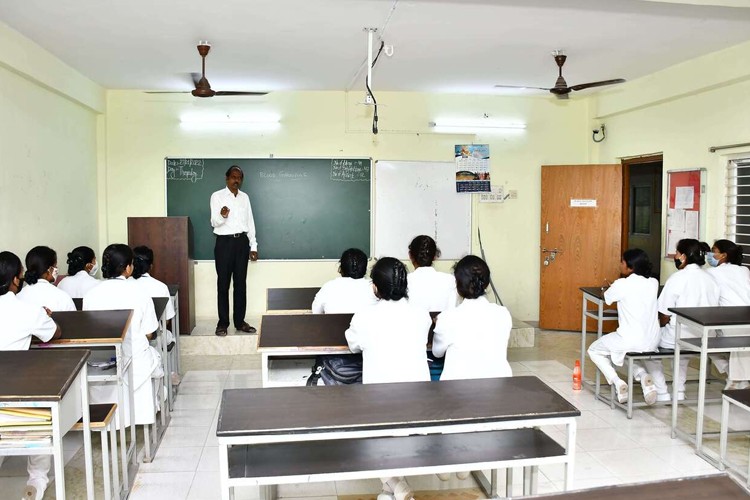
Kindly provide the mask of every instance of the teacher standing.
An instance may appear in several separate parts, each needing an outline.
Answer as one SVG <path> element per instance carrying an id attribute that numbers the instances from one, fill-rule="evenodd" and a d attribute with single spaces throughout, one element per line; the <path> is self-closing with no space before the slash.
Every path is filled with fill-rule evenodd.
<path id="1" fill-rule="evenodd" d="M 216 238 L 214 253 L 217 276 L 217 302 L 219 319 L 214 333 L 218 336 L 226 336 L 229 324 L 229 287 L 232 280 L 234 285 L 233 302 L 233 322 L 237 331 L 248 333 L 255 333 L 256 329 L 245 322 L 246 302 L 246 281 L 248 260 L 256 261 L 258 257 L 254 220 L 249 197 L 240 190 L 244 177 L 242 169 L 236 165 L 230 167 L 226 173 L 226 188 L 212 193 L 210 200 L 211 222 Z"/>

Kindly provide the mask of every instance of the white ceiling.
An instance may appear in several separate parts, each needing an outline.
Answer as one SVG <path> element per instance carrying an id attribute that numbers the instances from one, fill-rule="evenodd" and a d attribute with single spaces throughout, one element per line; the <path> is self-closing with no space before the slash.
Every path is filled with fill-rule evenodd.
<path id="1" fill-rule="evenodd" d="M 373 72 L 373 90 L 389 90 L 493 94 L 507 92 L 492 88 L 496 83 L 549 87 L 555 84 L 556 70 L 550 51 L 564 48 L 569 58 L 563 71 L 569 85 L 619 77 L 633 79 L 698 56 L 750 40 L 750 0 L 717 1 L 569 0 L 220 0 L 201 0 L 1 0 L 0 19 L 94 81 L 109 89 L 192 90 L 189 73 L 200 71 L 200 59 L 194 46 L 200 38 L 211 41 L 213 48 L 207 59 L 207 74 L 214 90 L 334 90 L 364 88 L 362 73 L 354 80 L 366 57 L 366 27 L 378 27 L 385 42 L 395 47 L 393 57 L 382 55 Z M 689 5 L 685 3 L 721 4 L 737 6 Z"/>

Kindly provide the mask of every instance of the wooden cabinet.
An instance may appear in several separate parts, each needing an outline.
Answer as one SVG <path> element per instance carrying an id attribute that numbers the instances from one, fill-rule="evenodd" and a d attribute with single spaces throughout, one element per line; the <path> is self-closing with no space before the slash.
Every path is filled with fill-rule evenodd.
<path id="1" fill-rule="evenodd" d="M 128 217 L 128 244 L 132 247 L 143 245 L 150 247 L 154 253 L 154 265 L 151 275 L 169 285 L 175 284 L 179 285 L 179 316 L 180 334 L 190 334 L 195 326 L 194 260 L 193 255 L 193 241 L 192 226 L 189 217 Z"/>

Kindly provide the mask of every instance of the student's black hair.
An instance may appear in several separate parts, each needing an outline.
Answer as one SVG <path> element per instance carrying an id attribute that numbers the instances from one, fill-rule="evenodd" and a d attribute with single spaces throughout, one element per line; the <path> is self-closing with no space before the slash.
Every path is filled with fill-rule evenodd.
<path id="1" fill-rule="evenodd" d="M 715 240 L 714 246 L 718 249 L 720 253 L 725 253 L 727 256 L 727 262 L 737 265 L 742 265 L 743 261 L 743 247 L 727 239 Z"/>
<path id="2" fill-rule="evenodd" d="M 490 282 L 490 271 L 488 266 L 484 260 L 477 256 L 473 255 L 467 255 L 460 260 L 454 267 L 454 273 L 457 291 L 460 296 L 467 299 L 474 299 L 483 295 Z"/>
<path id="3" fill-rule="evenodd" d="M 371 271 L 370 276 L 374 285 L 376 286 L 378 298 L 385 300 L 398 300 L 408 297 L 407 288 L 407 273 L 406 268 L 402 262 L 397 259 L 390 257 L 383 257 L 376 262 Z"/>
<path id="4" fill-rule="evenodd" d="M 103 252 L 101 269 L 103 277 L 107 279 L 116 278 L 122 275 L 126 268 L 133 263 L 133 252 L 129 246 L 124 244 L 110 244 Z"/>
<path id="5" fill-rule="evenodd" d="M 14 278 L 18 277 L 22 269 L 22 264 L 20 258 L 13 253 L 8 251 L 0 252 L 0 296 L 4 295 L 11 290 L 9 289 Z"/>
<path id="6" fill-rule="evenodd" d="M 622 256 L 622 259 L 630 270 L 631 268 L 635 274 L 648 278 L 651 277 L 652 265 L 647 254 L 643 249 L 636 248 L 625 250 Z"/>
<path id="7" fill-rule="evenodd" d="M 699 241 L 695 239 L 681 239 L 676 246 L 676 250 L 686 256 L 686 264 L 696 264 L 702 267 L 705 263 L 705 253 L 711 250 L 707 243 Z"/>
<path id="8" fill-rule="evenodd" d="M 32 285 L 38 282 L 42 275 L 46 273 L 48 269 L 56 264 L 57 260 L 57 253 L 52 249 L 45 246 L 35 246 L 26 254 L 25 261 L 26 271 L 24 277 L 25 283 Z"/>
<path id="9" fill-rule="evenodd" d="M 94 251 L 90 247 L 84 246 L 77 247 L 67 254 L 68 275 L 72 276 L 85 269 L 85 266 L 94 260 L 96 256 Z"/>
<path id="10" fill-rule="evenodd" d="M 420 267 L 430 267 L 436 257 L 440 257 L 440 251 L 437 247 L 434 239 L 426 235 L 421 235 L 414 238 L 408 247 L 410 256 L 418 265 Z"/>
<path id="11" fill-rule="evenodd" d="M 339 261 L 342 276 L 357 279 L 364 277 L 367 269 L 367 256 L 362 250 L 354 248 L 349 248 L 343 252 Z"/>
<path id="12" fill-rule="evenodd" d="M 233 165 L 228 168 L 228 169 L 225 174 L 225 178 L 229 178 L 233 170 L 235 170 L 239 172 L 243 180 L 244 178 L 244 173 L 242 169 L 238 166 L 237 165 Z"/>
<path id="13" fill-rule="evenodd" d="M 153 251 L 148 246 L 138 246 L 133 249 L 134 258 L 133 262 L 134 268 L 132 276 L 136 279 L 140 278 L 141 276 L 149 271 L 153 263 L 154 257 Z"/>

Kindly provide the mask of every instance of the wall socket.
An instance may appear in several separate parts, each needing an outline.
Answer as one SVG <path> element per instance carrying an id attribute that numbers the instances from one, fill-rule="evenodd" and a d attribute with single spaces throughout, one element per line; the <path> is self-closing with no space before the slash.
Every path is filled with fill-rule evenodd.
<path id="1" fill-rule="evenodd" d="M 514 200 L 518 198 L 518 195 L 517 190 L 509 190 L 508 193 L 508 199 L 510 199 Z"/>

